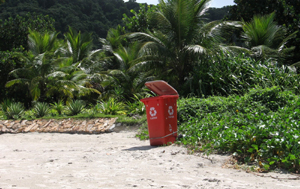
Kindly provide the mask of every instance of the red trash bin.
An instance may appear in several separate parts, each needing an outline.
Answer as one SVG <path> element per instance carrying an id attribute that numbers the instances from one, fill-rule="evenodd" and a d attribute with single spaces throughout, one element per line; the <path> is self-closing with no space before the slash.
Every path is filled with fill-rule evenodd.
<path id="1" fill-rule="evenodd" d="M 175 142 L 177 135 L 177 100 L 179 96 L 176 90 L 166 82 L 161 80 L 156 81 L 146 82 L 145 85 L 151 90 L 159 96 L 142 99 L 140 100 L 145 104 L 146 108 L 147 118 L 150 143 L 151 146 L 168 145 L 167 144 Z"/>

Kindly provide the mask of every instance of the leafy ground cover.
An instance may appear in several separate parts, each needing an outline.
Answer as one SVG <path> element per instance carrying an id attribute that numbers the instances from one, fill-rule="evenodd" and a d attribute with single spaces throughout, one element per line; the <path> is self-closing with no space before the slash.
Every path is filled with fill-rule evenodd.
<path id="1" fill-rule="evenodd" d="M 252 90 L 244 96 L 212 97 L 204 99 L 198 98 L 188 98 L 180 99 L 178 103 L 179 131 L 185 136 L 180 142 L 184 145 L 186 145 L 194 150 L 210 153 L 214 152 L 221 153 L 232 153 L 237 160 L 242 163 L 259 166 L 259 171 L 266 171 L 270 169 L 283 168 L 295 172 L 300 171 L 300 128 L 299 124 L 300 108 L 300 100 L 298 96 L 288 91 L 282 91 L 277 86 L 272 88 L 260 89 L 262 88 Z"/>

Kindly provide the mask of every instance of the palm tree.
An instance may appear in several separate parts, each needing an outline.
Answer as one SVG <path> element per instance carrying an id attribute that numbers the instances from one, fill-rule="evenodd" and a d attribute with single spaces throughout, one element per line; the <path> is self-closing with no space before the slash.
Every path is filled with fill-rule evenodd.
<path id="1" fill-rule="evenodd" d="M 263 58 L 274 58 L 282 62 L 283 62 L 288 55 L 293 51 L 294 47 L 287 47 L 286 45 L 289 40 L 295 37 L 297 32 L 287 35 L 287 30 L 283 26 L 279 26 L 274 20 L 275 16 L 275 13 L 271 13 L 270 15 L 260 16 L 256 16 L 249 22 L 243 21 L 243 32 L 242 37 L 244 38 L 246 47 L 252 51 L 255 57 L 260 59 Z"/>
<path id="2" fill-rule="evenodd" d="M 93 45 L 92 42 L 92 35 L 88 33 L 86 33 L 76 32 L 73 28 L 69 27 L 69 31 L 64 35 L 67 41 L 67 48 L 66 46 L 65 53 L 68 55 L 66 56 L 72 57 L 73 61 L 73 63 L 79 62 L 88 56 L 91 50 Z"/>
<path id="3" fill-rule="evenodd" d="M 106 88 L 106 90 L 103 95 L 104 99 L 105 97 L 111 95 L 116 95 L 116 98 L 123 99 L 129 99 L 135 95 L 142 94 L 142 89 L 146 81 L 153 80 L 152 74 L 153 74 L 152 70 L 148 71 L 145 71 L 139 68 L 139 63 L 143 61 L 143 58 L 140 57 L 140 51 L 142 44 L 138 42 L 134 42 L 136 43 L 132 43 L 127 47 L 120 45 L 119 48 L 113 51 L 110 51 L 113 55 L 114 58 L 117 63 L 118 67 L 106 71 L 103 75 L 102 85 Z"/>
<path id="4" fill-rule="evenodd" d="M 58 41 L 57 37 L 59 33 L 55 32 L 47 32 L 42 34 L 39 32 L 32 30 L 29 29 L 28 42 L 29 48 L 31 52 L 34 56 L 37 56 L 46 52 L 53 52 L 58 49 L 59 45 L 60 45 Z"/>
<path id="5" fill-rule="evenodd" d="M 46 94 L 47 86 L 49 82 L 49 74 L 53 72 L 55 70 L 55 66 L 52 55 L 53 54 L 45 52 L 47 53 L 40 54 L 32 58 L 27 60 L 27 64 L 25 67 L 16 69 L 11 72 L 10 74 L 16 78 L 16 79 L 11 80 L 6 83 L 6 87 L 10 87 L 19 84 L 28 86 L 29 92 L 33 100 L 38 100 L 41 96 L 43 100 Z"/>
<path id="6" fill-rule="evenodd" d="M 224 50 L 219 44 L 221 40 L 220 35 L 220 31 L 223 26 L 227 25 L 228 22 L 215 21 L 206 24 L 203 19 L 203 15 L 204 15 L 210 0 L 190 0 L 186 1 L 180 0 L 160 0 L 157 11 L 151 14 L 150 19 L 157 22 L 157 26 L 152 33 L 149 31 L 145 33 L 140 32 L 129 34 L 129 37 L 135 38 L 146 42 L 142 48 L 145 61 L 141 62 L 145 67 L 146 65 L 155 69 L 160 73 L 160 78 L 167 80 L 172 85 L 180 90 L 185 82 L 185 80 L 193 70 L 194 65 L 199 64 L 205 64 L 205 58 L 211 58 L 217 55 L 219 51 Z"/>
<path id="7" fill-rule="evenodd" d="M 87 83 L 88 78 L 83 70 L 80 69 L 76 63 L 73 63 L 73 57 L 69 58 L 64 57 L 60 58 L 57 54 L 59 53 L 60 46 L 57 40 L 57 33 L 54 32 L 50 33 L 39 33 L 34 31 L 30 31 L 29 38 L 29 58 L 27 58 L 27 64 L 22 68 L 13 70 L 10 74 L 16 78 L 6 83 L 6 87 L 14 86 L 19 84 L 26 85 L 33 100 L 37 100 L 44 101 L 48 97 L 55 95 L 68 100 L 72 99 L 76 95 L 85 95 L 94 92 L 100 93 L 97 90 L 88 88 Z"/>
<path id="8" fill-rule="evenodd" d="M 16 78 L 16 79 L 11 80 L 6 83 L 6 87 L 10 87 L 19 84 L 28 86 L 29 92 L 33 100 L 37 100 L 41 97 L 43 99 L 45 98 L 47 87 L 48 82 L 49 84 L 49 74 L 55 71 L 56 64 L 55 59 L 56 59 L 55 54 L 56 50 L 59 46 L 57 39 L 58 33 L 54 32 L 50 32 L 40 33 L 35 31 L 29 30 L 28 44 L 29 46 L 29 57 L 25 58 L 27 63 L 24 67 L 17 69 L 13 70 L 10 74 Z"/>
<path id="9" fill-rule="evenodd" d="M 49 77 L 53 78 L 55 83 L 52 84 L 48 86 L 48 90 L 47 94 L 48 96 L 52 96 L 54 95 L 59 96 L 59 99 L 63 99 L 70 102 L 75 96 L 79 97 L 80 96 L 85 96 L 94 93 L 100 94 L 100 92 L 92 86 L 91 81 L 91 76 L 79 67 L 77 63 L 73 63 L 73 59 L 71 58 L 63 58 L 58 65 L 55 72 L 49 74 Z"/>

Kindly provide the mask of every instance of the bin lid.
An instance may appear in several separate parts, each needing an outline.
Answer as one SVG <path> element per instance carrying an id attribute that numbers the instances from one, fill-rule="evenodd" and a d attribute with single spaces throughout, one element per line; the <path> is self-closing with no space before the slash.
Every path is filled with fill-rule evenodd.
<path id="1" fill-rule="evenodd" d="M 170 85 L 165 81 L 161 80 L 158 80 L 154 81 L 146 82 L 145 84 L 149 89 L 155 93 L 160 96 L 163 95 L 178 95 L 177 91 Z"/>

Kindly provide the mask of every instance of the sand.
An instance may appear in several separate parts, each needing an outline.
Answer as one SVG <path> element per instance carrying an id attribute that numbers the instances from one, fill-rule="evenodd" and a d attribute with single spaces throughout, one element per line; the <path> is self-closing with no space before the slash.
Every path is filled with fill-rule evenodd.
<path id="1" fill-rule="evenodd" d="M 247 173 L 241 170 L 222 168 L 223 163 L 228 160 L 229 156 L 213 155 L 208 158 L 203 158 L 196 155 L 189 155 L 184 147 L 180 147 L 176 145 L 157 147 L 151 147 L 148 141 L 141 141 L 135 137 L 136 129 L 124 129 L 116 132 L 94 135 L 48 133 L 4 134 L 0 135 L 0 189 L 41 189 L 45 188 L 50 189 L 87 189 L 110 188 L 198 188 L 242 189 L 263 188 L 277 189 L 282 188 L 288 189 L 291 188 L 300 188 L 300 180 L 293 180 L 298 175 L 274 173 L 264 173 L 259 176 L 252 173 Z"/>

